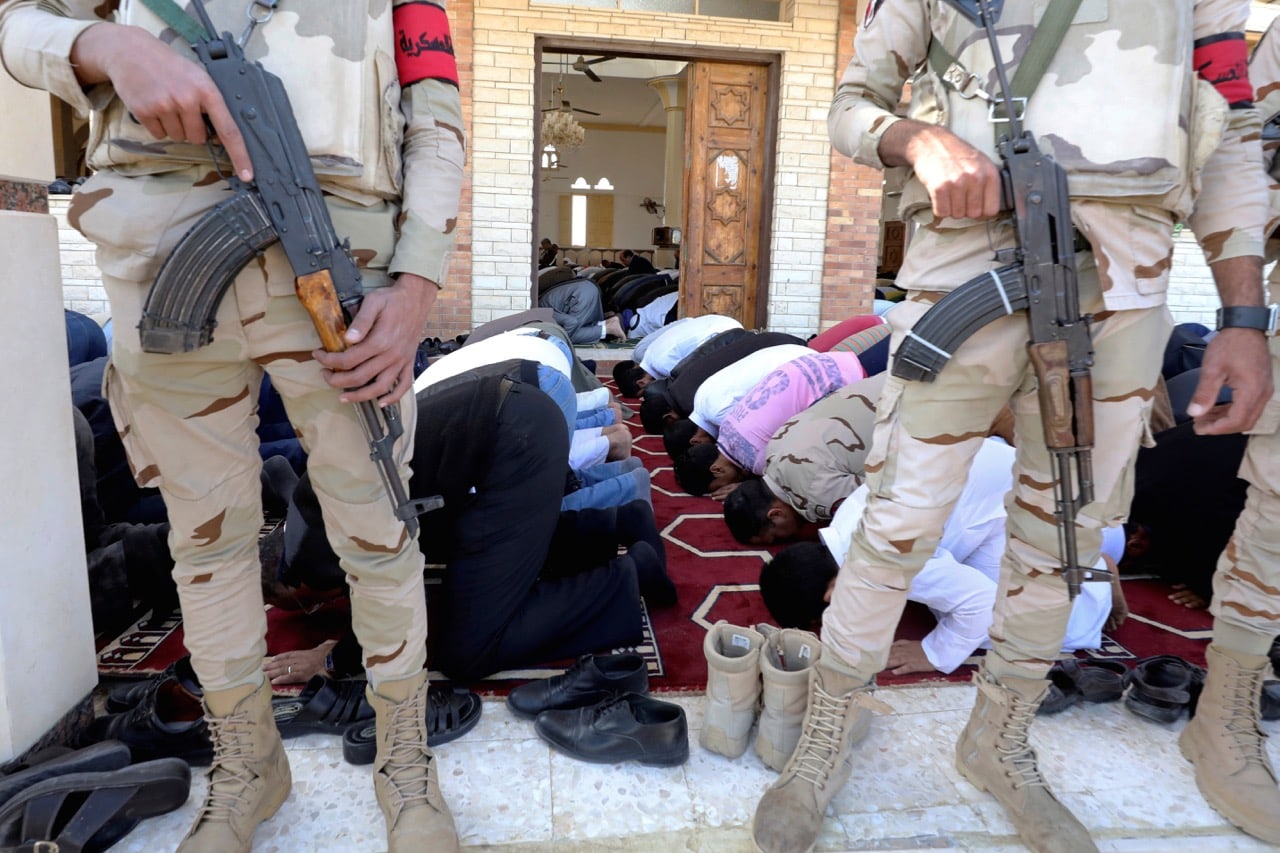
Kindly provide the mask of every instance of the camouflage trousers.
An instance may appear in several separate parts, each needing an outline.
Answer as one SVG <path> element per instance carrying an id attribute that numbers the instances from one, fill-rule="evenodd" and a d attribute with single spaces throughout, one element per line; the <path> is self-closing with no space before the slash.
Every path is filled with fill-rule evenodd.
<path id="1" fill-rule="evenodd" d="M 1280 336 L 1269 341 L 1275 393 L 1251 433 L 1239 476 L 1249 483 L 1246 505 L 1238 520 L 1233 536 L 1218 563 L 1214 579 L 1212 610 L 1216 620 L 1265 636 L 1264 646 L 1269 645 L 1269 639 L 1280 633 Z M 1280 301 L 1280 282 L 1271 284 L 1271 302 Z"/>
<path id="2" fill-rule="evenodd" d="M 263 520 L 257 435 L 257 396 L 264 370 L 269 375 L 308 454 L 308 470 L 322 508 L 330 542 L 348 575 L 355 632 L 363 648 L 369 677 L 376 682 L 406 678 L 423 668 L 427 628 L 421 553 L 417 542 L 394 516 L 353 406 L 341 403 L 310 353 L 320 345 L 312 322 L 293 292 L 293 273 L 278 245 L 243 269 L 221 302 L 213 343 L 192 352 L 170 355 L 141 352 L 137 327 L 148 290 L 145 284 L 104 275 L 113 317 L 113 352 L 104 385 L 138 484 L 161 489 L 172 528 L 170 542 L 184 622 L 185 642 L 204 687 L 217 690 L 261 680 L 266 629 L 257 542 Z M 403 481 L 408 479 L 416 410 L 411 392 L 400 401 L 405 436 L 395 450 Z"/>
<path id="3" fill-rule="evenodd" d="M 965 484 L 970 463 L 1004 404 L 1010 403 L 1015 421 L 1017 450 L 1012 491 L 1006 498 L 1009 539 L 1001 568 L 986 666 L 995 676 L 1042 677 L 1060 651 L 1071 607 L 1060 567 L 1051 460 L 1045 448 L 1035 375 L 1027 357 L 1028 321 L 1021 312 L 988 324 L 962 344 L 933 383 L 888 379 L 879 401 L 872 445 L 866 464 L 869 501 L 840 572 L 823 621 L 823 642 L 868 680 L 883 668 L 913 578 L 936 549 L 944 525 Z M 1102 528 L 1122 522 L 1132 498 L 1134 463 L 1139 445 L 1150 442 L 1148 421 L 1163 351 L 1173 324 L 1166 307 L 1121 311 L 1105 311 L 1092 257 L 1080 255 L 1081 311 L 1095 314 L 1093 388 L 1096 442 L 1093 454 L 1095 498 L 1078 516 L 1079 563 L 1091 567 L 1099 558 Z M 939 294 L 916 291 L 885 317 L 892 326 L 892 351 Z"/>

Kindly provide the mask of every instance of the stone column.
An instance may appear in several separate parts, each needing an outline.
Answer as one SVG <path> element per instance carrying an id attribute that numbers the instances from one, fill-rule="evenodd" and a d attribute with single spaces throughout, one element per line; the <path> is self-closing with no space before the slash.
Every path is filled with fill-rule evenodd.
<path id="1" fill-rule="evenodd" d="M 24 88 L 0 71 L 0 112 L 11 118 L 0 137 L 0 314 L 5 332 L 0 336 L 0 361 L 4 366 L 5 417 L 0 417 L 0 447 L 5 448 L 0 508 L 4 533 L 0 537 L 0 735 L 0 767 L 35 746 L 58 741 L 92 715 L 90 696 L 97 679 L 78 488 L 56 222 L 48 213 L 47 185 L 54 177 L 50 99 L 47 94 Z"/>
<path id="2" fill-rule="evenodd" d="M 665 212 L 663 224 L 672 227 L 682 227 L 684 162 L 685 110 L 687 95 L 686 77 L 682 74 L 648 79 L 647 84 L 658 92 L 666 112 L 666 143 L 664 165 L 664 200 Z"/>

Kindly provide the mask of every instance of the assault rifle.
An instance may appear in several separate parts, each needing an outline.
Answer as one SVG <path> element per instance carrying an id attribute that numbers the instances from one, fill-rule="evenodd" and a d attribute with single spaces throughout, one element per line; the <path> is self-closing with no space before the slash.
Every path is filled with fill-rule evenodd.
<path id="1" fill-rule="evenodd" d="M 1052 463 L 1061 563 L 1071 599 L 1076 598 L 1083 580 L 1105 578 L 1110 572 L 1079 566 L 1075 521 L 1080 509 L 1094 499 L 1091 453 L 1094 440 L 1091 371 L 1093 352 L 1089 329 L 1091 318 L 1080 314 L 1075 258 L 1076 240 L 1070 217 L 1067 175 L 1061 166 L 1041 151 L 1031 133 L 1023 129 L 1000 62 L 987 2 L 978 0 L 1005 98 L 1002 105 L 1011 131 L 996 143 L 1000 158 L 1004 209 L 1013 209 L 1016 241 L 1011 263 L 972 279 L 941 299 L 922 316 L 896 352 L 891 372 L 902 379 L 932 381 L 964 340 L 991 321 L 1025 309 L 1030 325 L 1028 352 L 1038 381 L 1044 438 Z"/>
<path id="2" fill-rule="evenodd" d="M 345 241 L 336 234 L 282 81 L 255 62 L 249 62 L 229 32 L 219 36 L 200 2 L 193 4 L 208 35 L 192 46 L 223 97 L 245 141 L 254 171 L 254 180 L 246 184 L 234 175 L 224 175 L 233 194 L 200 219 L 181 239 L 162 266 L 148 296 L 139 326 L 142 349 L 157 353 L 189 352 L 211 342 L 218 304 L 241 268 L 268 247 L 279 241 L 295 274 L 295 291 L 311 318 L 326 352 L 346 351 L 345 331 L 362 298 L 360 273 Z M 355 403 L 363 431 L 397 517 L 404 522 L 411 536 L 417 537 L 417 515 L 444 505 L 439 496 L 412 500 L 406 494 L 391 451 L 404 432 L 398 406 L 379 407 L 372 401 Z"/>

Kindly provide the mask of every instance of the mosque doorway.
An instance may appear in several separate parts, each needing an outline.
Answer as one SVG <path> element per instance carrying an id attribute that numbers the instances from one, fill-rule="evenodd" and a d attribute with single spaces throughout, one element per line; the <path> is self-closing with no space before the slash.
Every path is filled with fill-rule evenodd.
<path id="1" fill-rule="evenodd" d="M 536 48 L 538 111 L 535 121 L 534 202 L 535 245 L 545 236 L 561 247 L 563 254 L 584 265 L 612 259 L 625 247 L 650 258 L 659 269 L 679 266 L 680 316 L 718 313 L 733 316 L 749 329 L 766 327 L 778 83 L 781 59 L 773 54 L 682 47 L 681 55 L 643 51 L 610 42 L 542 39 Z M 551 109 L 570 113 L 582 130 L 582 141 L 572 147 L 550 145 L 542 133 L 551 126 L 543 117 Z"/>

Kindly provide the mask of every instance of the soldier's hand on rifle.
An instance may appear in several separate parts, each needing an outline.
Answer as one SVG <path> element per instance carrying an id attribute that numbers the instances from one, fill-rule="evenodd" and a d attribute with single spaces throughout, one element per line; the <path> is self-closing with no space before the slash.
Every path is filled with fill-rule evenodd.
<path id="1" fill-rule="evenodd" d="M 1252 428 L 1272 394 L 1271 362 L 1266 337 L 1258 330 L 1241 328 L 1224 328 L 1212 339 L 1206 349 L 1196 390 L 1187 411 L 1194 418 L 1196 434 L 1212 435 L 1238 433 Z M 1213 405 L 1223 385 L 1232 388 L 1232 402 L 1221 406 Z"/>
<path id="2" fill-rule="evenodd" d="M 380 405 L 385 406 L 397 401 L 412 387 L 415 354 L 424 328 L 439 291 L 438 284 L 419 276 L 403 272 L 392 286 L 368 291 L 346 333 L 347 350 L 333 353 L 318 349 L 312 354 L 326 370 L 326 381 L 334 387 L 344 390 L 340 400 L 353 403 L 376 399 Z"/>
<path id="3" fill-rule="evenodd" d="M 929 193 L 935 215 L 939 217 L 982 219 L 994 217 L 1000 212 L 1002 200 L 1000 170 L 991 159 L 946 129 L 912 120 L 901 120 L 892 125 L 882 136 L 879 148 L 880 158 L 888 165 L 910 165 Z"/>
<path id="4" fill-rule="evenodd" d="M 70 55 L 79 81 L 87 85 L 110 82 L 130 114 L 156 138 L 203 145 L 208 137 L 206 117 L 238 176 L 245 181 L 252 180 L 252 166 L 246 147 L 221 95 L 206 71 L 199 64 L 184 57 L 143 29 L 103 22 L 88 28 L 77 38 Z"/>

